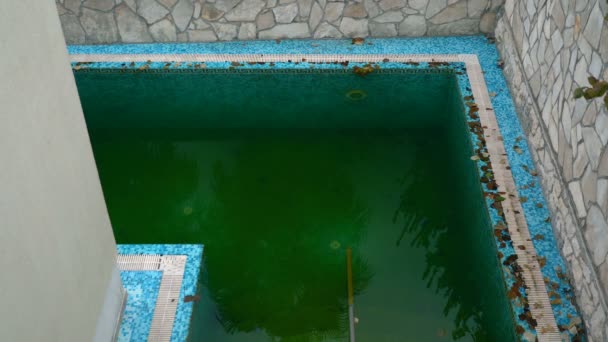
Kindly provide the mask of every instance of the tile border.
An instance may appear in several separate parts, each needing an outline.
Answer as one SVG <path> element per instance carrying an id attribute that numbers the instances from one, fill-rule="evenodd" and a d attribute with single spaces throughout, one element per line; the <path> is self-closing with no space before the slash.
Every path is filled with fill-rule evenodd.
<path id="1" fill-rule="evenodd" d="M 159 289 L 157 295 L 154 311 L 147 341 L 169 341 L 174 342 L 186 340 L 189 329 L 193 303 L 184 303 L 184 296 L 193 295 L 198 291 L 196 287 L 202 262 L 203 245 L 123 244 L 118 245 L 117 263 L 119 271 L 159 271 L 162 275 Z"/>
<path id="2" fill-rule="evenodd" d="M 164 342 L 170 340 L 176 314 L 177 304 L 183 279 L 187 256 L 183 255 L 127 255 L 119 254 L 117 258 L 117 265 L 120 271 L 160 271 L 162 275 L 160 286 L 157 296 L 153 317 L 147 340 Z"/>

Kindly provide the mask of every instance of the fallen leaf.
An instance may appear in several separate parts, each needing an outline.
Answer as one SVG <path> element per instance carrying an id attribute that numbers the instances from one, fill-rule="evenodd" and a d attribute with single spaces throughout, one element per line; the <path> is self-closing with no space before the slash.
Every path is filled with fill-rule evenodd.
<path id="1" fill-rule="evenodd" d="M 184 302 L 198 302 L 200 299 L 201 298 L 200 295 L 186 295 L 184 298 Z"/>
<path id="2" fill-rule="evenodd" d="M 518 146 L 516 145 L 512 148 L 514 149 L 516 153 L 521 154 L 519 155 L 523 154 L 523 150 Z"/>

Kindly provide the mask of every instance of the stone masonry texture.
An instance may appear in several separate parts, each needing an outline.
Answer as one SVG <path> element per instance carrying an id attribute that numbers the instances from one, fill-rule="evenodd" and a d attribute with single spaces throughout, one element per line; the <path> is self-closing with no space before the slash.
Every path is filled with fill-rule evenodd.
<path id="1" fill-rule="evenodd" d="M 497 11 L 505 0 L 356 0 L 352 1 L 312 0 L 56 0 L 57 6 L 67 44 L 141 43 L 156 42 L 200 42 L 259 39 L 372 37 L 455 35 L 486 33 L 492 32 L 495 26 Z"/>
<path id="2" fill-rule="evenodd" d="M 563 255 L 569 264 L 569 273 L 576 292 L 577 301 L 592 341 L 608 341 L 608 313 L 606 301 L 608 294 L 608 112 L 601 99 L 590 100 L 574 99 L 573 93 L 576 88 L 589 85 L 587 78 L 591 76 L 608 80 L 608 23 L 605 19 L 608 4 L 606 0 L 507 0 L 500 12 L 495 34 L 503 61 L 505 74 L 541 178 L 544 192 L 551 208 L 553 225 Z"/>

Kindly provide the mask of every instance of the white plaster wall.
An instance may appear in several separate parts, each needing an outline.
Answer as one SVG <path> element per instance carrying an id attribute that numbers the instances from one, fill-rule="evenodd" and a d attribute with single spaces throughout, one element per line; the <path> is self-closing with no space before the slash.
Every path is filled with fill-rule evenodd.
<path id="1" fill-rule="evenodd" d="M 70 68 L 56 7 L 53 1 L 20 0 L 0 2 L 0 341 L 91 341 L 98 335 L 97 326 L 106 334 L 116 326 L 116 315 L 101 313 L 108 293 L 120 293 L 120 282 L 113 281 L 113 289 L 108 291 L 115 262 L 115 244 L 98 177 L 74 80 Z M 115 305 L 105 305 L 107 311 L 117 310 Z"/>

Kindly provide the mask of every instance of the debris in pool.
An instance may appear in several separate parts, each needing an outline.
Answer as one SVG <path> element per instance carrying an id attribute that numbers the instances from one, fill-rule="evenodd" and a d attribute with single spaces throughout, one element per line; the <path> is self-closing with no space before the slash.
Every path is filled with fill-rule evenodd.
<path id="1" fill-rule="evenodd" d="M 234 61 L 232 63 L 231 61 L 231 66 L 235 67 L 239 66 L 243 66 L 244 65 L 238 62 Z"/>
<path id="2" fill-rule="evenodd" d="M 184 208 L 183 211 L 185 215 L 189 215 L 192 214 L 193 210 L 192 207 L 188 206 Z"/>
<path id="3" fill-rule="evenodd" d="M 184 301 L 185 303 L 192 302 L 198 302 L 200 299 L 201 298 L 200 295 L 187 295 L 184 297 Z"/>
<path id="4" fill-rule="evenodd" d="M 334 240 L 330 243 L 330 247 L 335 250 L 339 249 L 341 246 L 340 242 L 336 240 Z"/>
<path id="5" fill-rule="evenodd" d="M 372 65 L 368 63 L 369 64 L 366 64 L 362 67 L 356 66 L 353 68 L 353 72 L 358 75 L 362 77 L 366 76 L 368 74 L 373 72 L 374 71 L 374 67 L 370 66 Z"/>
<path id="6" fill-rule="evenodd" d="M 428 63 L 429 67 L 434 68 L 442 66 L 447 66 L 451 65 L 447 62 L 441 62 L 433 61 Z"/>
<path id="7" fill-rule="evenodd" d="M 351 100 L 358 101 L 363 99 L 367 97 L 367 93 L 362 90 L 358 89 L 354 89 L 347 92 L 345 96 L 349 99 Z"/>
<path id="8" fill-rule="evenodd" d="M 447 333 L 446 329 L 442 328 L 441 328 L 437 330 L 437 336 L 440 337 L 444 337 L 448 334 Z"/>
<path id="9" fill-rule="evenodd" d="M 520 198 L 520 202 L 523 203 L 527 202 L 528 198 L 524 196 L 523 196 L 521 197 Z"/>
<path id="10" fill-rule="evenodd" d="M 544 235 L 540 234 L 536 234 L 533 238 L 533 239 L 538 240 L 544 240 Z"/>
<path id="11" fill-rule="evenodd" d="M 365 41 L 365 39 L 360 37 L 356 37 L 352 39 L 352 44 L 355 45 L 362 45 Z"/>
<path id="12" fill-rule="evenodd" d="M 543 208 L 543 204 L 541 203 L 536 203 L 536 207 L 539 208 Z"/>
<path id="13" fill-rule="evenodd" d="M 495 92 L 490 92 L 489 95 L 491 97 L 496 97 L 497 95 L 497 93 Z"/>

